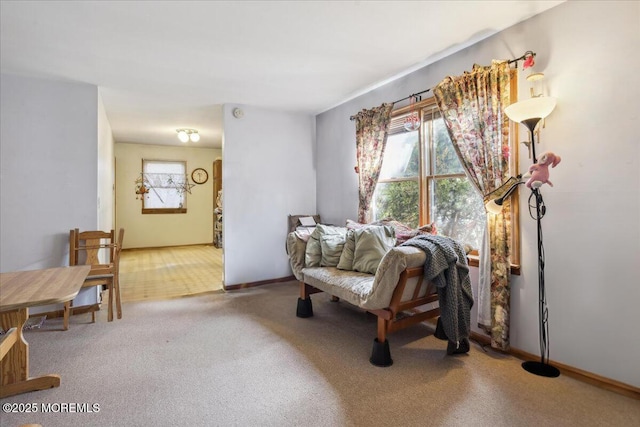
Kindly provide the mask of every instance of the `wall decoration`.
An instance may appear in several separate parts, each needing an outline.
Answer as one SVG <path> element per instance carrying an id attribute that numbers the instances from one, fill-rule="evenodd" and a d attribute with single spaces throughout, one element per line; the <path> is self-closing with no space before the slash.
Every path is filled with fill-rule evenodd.
<path id="1" fill-rule="evenodd" d="M 191 178 L 195 184 L 203 184 L 207 182 L 208 180 L 208 173 L 205 169 L 201 168 L 197 168 L 192 171 Z"/>
<path id="2" fill-rule="evenodd" d="M 187 175 L 166 173 L 141 173 L 139 177 L 135 180 L 136 189 L 135 187 L 136 199 L 141 199 L 151 191 L 164 203 L 156 188 L 173 189 L 179 194 L 186 193 L 184 192 L 191 194 L 191 188 L 195 186 L 195 184 L 190 183 Z"/>

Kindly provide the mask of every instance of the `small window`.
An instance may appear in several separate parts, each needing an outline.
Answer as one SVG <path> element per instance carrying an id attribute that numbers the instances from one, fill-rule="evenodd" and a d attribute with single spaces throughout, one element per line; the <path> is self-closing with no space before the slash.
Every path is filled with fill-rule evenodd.
<path id="1" fill-rule="evenodd" d="M 149 160 L 143 159 L 143 179 L 148 191 L 143 198 L 142 209 L 142 214 L 173 213 L 186 213 L 186 195 L 189 183 L 186 173 L 186 161 L 169 161 Z"/>

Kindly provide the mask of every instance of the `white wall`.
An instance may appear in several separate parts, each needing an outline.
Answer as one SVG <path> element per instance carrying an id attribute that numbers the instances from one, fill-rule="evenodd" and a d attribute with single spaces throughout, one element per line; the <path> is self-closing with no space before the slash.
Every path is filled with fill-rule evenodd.
<path id="1" fill-rule="evenodd" d="M 116 165 L 116 216 L 117 228 L 125 228 L 123 248 L 158 247 L 197 244 L 211 244 L 213 240 L 213 211 L 214 207 L 212 171 L 213 161 L 221 155 L 221 149 L 165 146 L 122 143 L 115 143 Z M 205 184 L 195 185 L 187 196 L 187 214 L 141 214 L 141 201 L 136 199 L 135 188 L 135 181 L 140 175 L 142 167 L 142 159 L 159 160 L 173 160 L 186 161 L 189 177 L 194 168 L 203 168 L 209 173 L 209 179 Z"/>
<path id="2" fill-rule="evenodd" d="M 22 270 L 60 266 L 68 264 L 68 232 L 75 227 L 90 229 L 97 227 L 97 88 L 93 85 L 52 81 L 2 74 L 0 95 L 1 101 L 0 175 L 1 203 L 0 221 L 2 234 L 0 257 L 2 271 Z"/>
<path id="3" fill-rule="evenodd" d="M 355 129 L 348 117 L 363 108 L 376 106 L 434 86 L 448 75 L 458 75 L 471 69 L 473 63 L 489 64 L 492 59 L 514 58 L 531 49 L 537 53 L 538 71 L 545 71 L 547 94 L 558 98 L 558 107 L 547 119 L 537 153 L 551 149 L 562 156 L 562 163 L 551 171 L 554 187 L 544 187 L 542 191 L 548 210 L 543 222 L 546 263 L 546 281 L 549 312 L 551 359 L 592 373 L 640 387 L 640 341 L 638 334 L 640 290 L 637 268 L 640 255 L 640 151 L 637 134 L 640 95 L 637 74 L 639 68 L 640 34 L 638 28 L 639 2 L 567 2 L 399 80 L 317 116 L 318 211 L 327 222 L 340 223 L 357 215 L 357 177 L 353 171 L 355 159 Z M 535 223 L 526 211 L 528 193 L 521 193 L 522 276 L 512 276 L 511 313 L 511 347 L 539 355 L 537 308 L 537 264 Z M 520 99 L 528 98 L 528 86 L 521 73 Z M 524 149 L 520 158 L 521 170 L 525 171 L 530 162 Z M 477 270 L 472 273 L 474 292 L 477 285 Z"/>
<path id="4" fill-rule="evenodd" d="M 55 267 L 68 265 L 68 235 L 71 228 L 92 229 L 97 228 L 98 148 L 98 91 L 96 86 L 86 84 L 52 81 L 6 74 L 2 74 L 0 80 L 0 128 L 0 232 L 0 268 L 1 272 Z M 77 306 L 96 302 L 95 291 L 87 288 L 78 296 Z"/>
<path id="5" fill-rule="evenodd" d="M 314 163 L 314 122 L 312 116 L 268 110 L 247 106 L 227 104 L 223 106 L 224 131 L 223 136 L 223 211 L 224 285 L 228 286 L 289 276 L 291 272 L 285 250 L 285 243 L 287 231 L 287 214 L 315 214 L 316 206 L 316 185 Z M 232 116 L 232 110 L 237 107 L 244 111 L 244 117 L 238 119 Z"/>

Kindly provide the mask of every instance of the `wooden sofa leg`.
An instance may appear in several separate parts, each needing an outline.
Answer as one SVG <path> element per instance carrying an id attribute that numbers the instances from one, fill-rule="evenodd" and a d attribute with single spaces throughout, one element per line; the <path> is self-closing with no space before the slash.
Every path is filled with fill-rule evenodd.
<path id="1" fill-rule="evenodd" d="M 378 321 L 377 336 L 374 340 L 372 351 L 370 359 L 370 363 L 379 367 L 387 367 L 392 365 L 393 361 L 390 354 L 390 349 L 388 340 L 386 339 L 387 321 L 381 317 L 378 317 Z"/>

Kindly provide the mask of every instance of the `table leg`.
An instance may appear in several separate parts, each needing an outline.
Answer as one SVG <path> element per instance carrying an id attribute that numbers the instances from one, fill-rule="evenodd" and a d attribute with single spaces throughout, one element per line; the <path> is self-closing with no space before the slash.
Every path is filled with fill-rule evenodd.
<path id="1" fill-rule="evenodd" d="M 4 312 L 0 313 L 0 325 L 3 330 L 7 331 L 15 327 L 17 335 L 15 341 L 0 362 L 0 398 L 6 397 L 26 392 L 56 387 L 60 386 L 60 377 L 56 375 L 49 375 L 33 378 L 29 378 L 29 351 L 28 344 L 24 339 L 22 329 L 28 317 L 28 308 Z"/>

